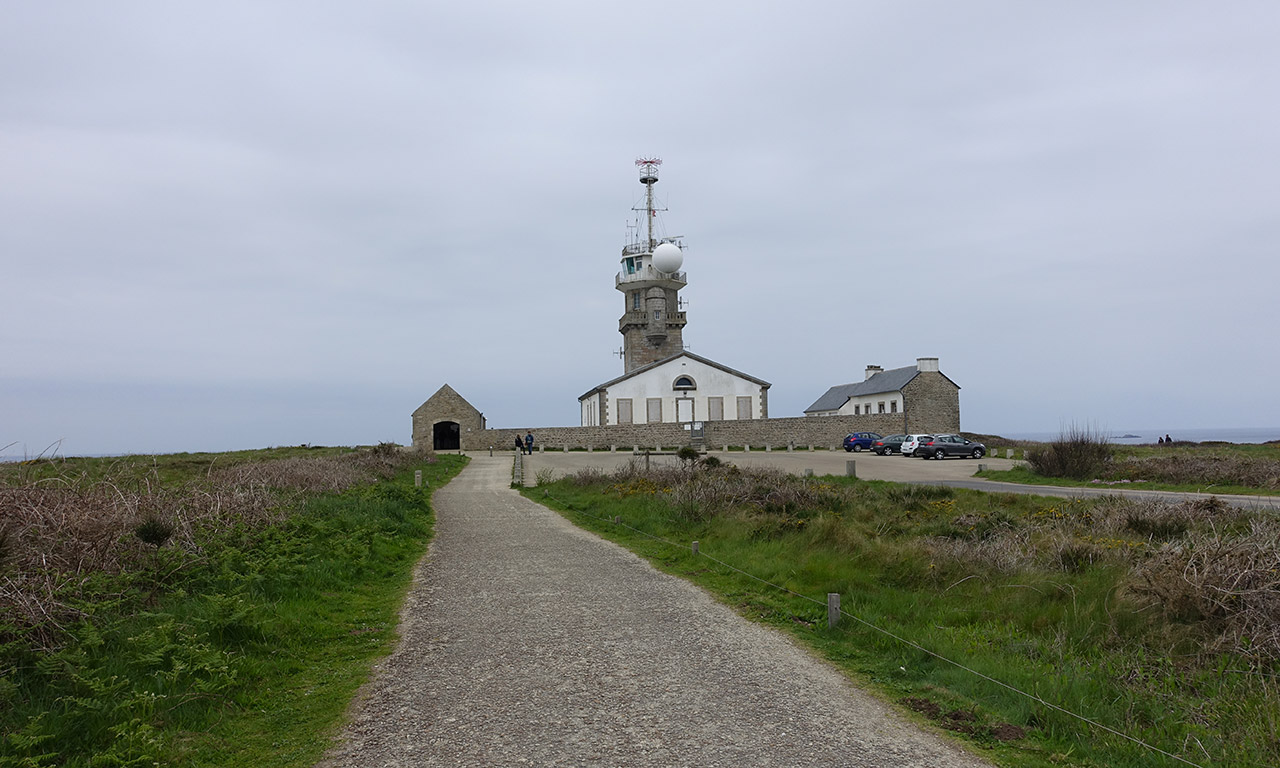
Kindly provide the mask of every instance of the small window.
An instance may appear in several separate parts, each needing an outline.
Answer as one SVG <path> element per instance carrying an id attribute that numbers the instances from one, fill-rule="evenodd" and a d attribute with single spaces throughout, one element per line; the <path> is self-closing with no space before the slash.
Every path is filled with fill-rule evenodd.
<path id="1" fill-rule="evenodd" d="M 886 411 L 886 405 L 884 401 L 880 401 L 878 404 L 878 412 L 883 415 Z"/>
<path id="2" fill-rule="evenodd" d="M 855 404 L 854 409 L 854 415 L 860 415 L 860 405 Z"/>
<path id="3" fill-rule="evenodd" d="M 673 385 L 673 389 L 680 390 L 692 390 L 696 389 L 696 384 L 692 378 L 686 375 L 680 375 L 675 381 Z"/>
<path id="4" fill-rule="evenodd" d="M 890 402 L 890 413 L 898 413 L 898 401 L 894 400 Z"/>
<path id="5" fill-rule="evenodd" d="M 647 410 L 647 423 L 662 423 L 662 398 L 649 398 L 646 400 Z"/>
<path id="6" fill-rule="evenodd" d="M 708 400 L 708 419 L 712 421 L 719 421 L 724 419 L 724 410 L 723 397 L 710 397 Z"/>
<path id="7" fill-rule="evenodd" d="M 653 312 L 653 316 L 654 320 L 660 320 L 661 318 L 661 312 L 660 310 L 656 310 Z"/>

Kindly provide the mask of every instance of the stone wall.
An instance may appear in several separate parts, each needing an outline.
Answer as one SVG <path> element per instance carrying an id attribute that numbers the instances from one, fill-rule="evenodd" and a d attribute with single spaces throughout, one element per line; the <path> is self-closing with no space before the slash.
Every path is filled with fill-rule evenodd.
<path id="1" fill-rule="evenodd" d="M 818 447 L 838 448 L 847 434 L 859 431 L 872 431 L 885 434 L 903 432 L 903 414 L 884 414 L 865 416 L 796 417 L 769 419 L 704 422 L 703 446 L 713 448 L 749 446 L 754 449 L 775 449 Z M 550 449 L 587 449 L 598 450 L 644 448 L 672 448 L 691 444 L 691 433 L 680 424 L 664 423 L 575 427 L 543 427 L 532 430 L 538 446 Z M 462 434 L 463 449 L 482 450 L 492 447 L 504 449 L 510 447 L 518 430 L 492 429 Z"/>
<path id="2" fill-rule="evenodd" d="M 904 432 L 913 433 L 958 433 L 960 428 L 959 387 L 942 373 L 921 371 L 903 388 L 904 412 L 907 417 Z"/>

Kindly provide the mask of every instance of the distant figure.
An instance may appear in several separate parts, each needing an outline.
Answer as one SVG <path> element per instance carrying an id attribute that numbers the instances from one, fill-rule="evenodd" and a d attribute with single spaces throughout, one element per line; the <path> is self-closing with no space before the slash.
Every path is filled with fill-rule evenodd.
<path id="1" fill-rule="evenodd" d="M 1171 444 L 1173 442 L 1171 437 L 1167 434 L 1166 435 L 1163 441 L 1167 444 Z"/>
<path id="2" fill-rule="evenodd" d="M 1161 438 L 1158 438 L 1158 444 L 1162 444 L 1165 442 L 1163 437 L 1159 437 Z"/>
<path id="3" fill-rule="evenodd" d="M 517 451 L 523 452 L 523 443 L 522 439 L 518 433 L 515 436 L 515 447 Z"/>
<path id="4" fill-rule="evenodd" d="M 524 439 L 525 453 L 531 455 L 534 442 L 534 438 L 531 432 L 528 432 Z"/>

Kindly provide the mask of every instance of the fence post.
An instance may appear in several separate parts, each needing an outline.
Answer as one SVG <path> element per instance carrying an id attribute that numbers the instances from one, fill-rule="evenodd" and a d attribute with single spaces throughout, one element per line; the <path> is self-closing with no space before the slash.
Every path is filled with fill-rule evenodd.
<path id="1" fill-rule="evenodd" d="M 692 553 L 696 555 L 699 554 L 699 541 L 692 541 Z"/>
<path id="2" fill-rule="evenodd" d="M 827 598 L 827 613 L 828 627 L 833 628 L 838 624 L 840 613 L 840 597 L 839 593 L 828 593 Z"/>

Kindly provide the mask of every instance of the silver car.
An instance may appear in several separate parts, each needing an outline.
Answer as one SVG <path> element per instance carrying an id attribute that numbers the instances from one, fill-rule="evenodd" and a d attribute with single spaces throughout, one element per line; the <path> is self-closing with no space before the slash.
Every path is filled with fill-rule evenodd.
<path id="1" fill-rule="evenodd" d="M 908 434 L 903 441 L 901 448 L 901 454 L 904 456 L 912 456 L 919 445 L 921 441 L 928 441 L 933 439 L 933 435 L 923 434 Z"/>

